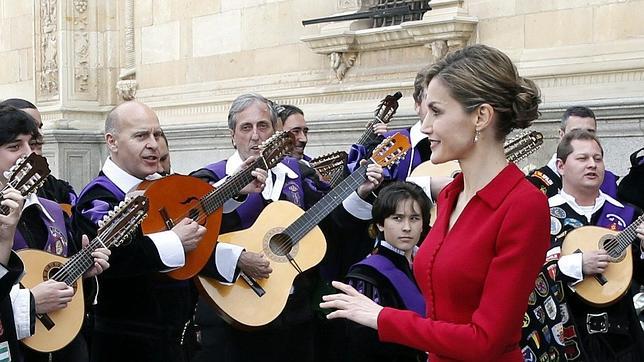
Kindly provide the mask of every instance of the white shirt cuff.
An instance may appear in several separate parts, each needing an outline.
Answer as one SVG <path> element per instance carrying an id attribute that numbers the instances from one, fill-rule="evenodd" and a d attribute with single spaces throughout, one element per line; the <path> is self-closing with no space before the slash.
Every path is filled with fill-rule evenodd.
<path id="1" fill-rule="evenodd" d="M 21 289 L 18 284 L 17 284 L 12 287 L 10 294 L 17 338 L 18 340 L 29 337 L 31 334 L 30 312 L 31 302 L 31 294 L 29 289 Z"/>
<path id="2" fill-rule="evenodd" d="M 407 181 L 414 183 L 421 187 L 426 194 L 429 198 L 432 203 L 434 203 L 431 192 L 431 176 L 410 176 L 406 178 L 406 180 Z"/>
<path id="3" fill-rule="evenodd" d="M 215 256 L 215 265 L 219 274 L 228 282 L 230 283 L 234 282 L 236 267 L 237 269 L 237 264 L 242 251 L 244 251 L 243 247 L 237 245 L 220 242 L 216 243 Z"/>
<path id="4" fill-rule="evenodd" d="M 359 197 L 356 191 L 355 191 L 347 197 L 342 203 L 343 207 L 352 215 L 359 219 L 364 220 L 370 220 L 372 217 L 371 209 L 372 211 L 372 205 Z"/>
<path id="5" fill-rule="evenodd" d="M 169 268 L 175 268 L 182 267 L 185 263 L 185 255 L 182 243 L 177 234 L 170 230 L 149 234 L 147 235 L 155 245 L 158 251 L 161 261 Z"/>
<path id="6" fill-rule="evenodd" d="M 561 256 L 558 262 L 558 265 L 561 272 L 566 275 L 577 280 L 574 284 L 582 280 L 583 280 L 582 261 L 582 253 L 574 253 L 569 255 Z"/>

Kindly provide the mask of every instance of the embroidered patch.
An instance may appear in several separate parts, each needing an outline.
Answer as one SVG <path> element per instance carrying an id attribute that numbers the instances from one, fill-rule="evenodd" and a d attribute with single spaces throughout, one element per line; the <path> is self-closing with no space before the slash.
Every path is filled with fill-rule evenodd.
<path id="1" fill-rule="evenodd" d="M 550 230 L 550 234 L 553 235 L 557 235 L 562 229 L 562 225 L 559 219 L 556 218 L 551 216 Z"/>
<path id="2" fill-rule="evenodd" d="M 584 225 L 578 220 L 574 218 L 565 218 L 564 221 L 564 226 L 570 226 L 575 229 L 582 226 Z"/>
<path id="3" fill-rule="evenodd" d="M 561 219 L 565 218 L 567 214 L 566 213 L 562 208 L 558 207 L 552 207 L 550 210 L 550 215 L 557 218 Z"/>
<path id="4" fill-rule="evenodd" d="M 299 192 L 299 186 L 293 183 L 289 183 L 288 187 L 287 188 L 291 195 L 290 200 L 295 204 L 301 207 L 303 206 L 300 199 Z"/>
<path id="5" fill-rule="evenodd" d="M 621 230 L 625 228 L 626 228 L 626 223 L 622 217 L 616 214 L 612 213 L 606 215 L 607 219 L 612 222 L 612 224 L 610 228 L 615 231 L 617 230 Z"/>
<path id="6" fill-rule="evenodd" d="M 53 254 L 61 256 L 65 256 L 65 252 L 67 249 L 67 241 L 64 235 L 61 231 L 54 227 L 49 226 L 49 234 L 53 237 L 53 242 L 49 244 L 46 251 Z"/>
<path id="7" fill-rule="evenodd" d="M 568 305 L 564 303 L 559 305 L 559 312 L 561 316 L 562 321 L 560 321 L 564 324 L 568 322 L 569 320 L 569 314 L 567 306 Z"/>
<path id="8" fill-rule="evenodd" d="M 530 322 L 530 318 L 527 312 L 525 313 L 524 314 L 523 323 L 522 328 L 525 328 L 529 326 Z"/>
<path id="9" fill-rule="evenodd" d="M 553 293 L 556 299 L 559 303 L 563 302 L 564 296 L 564 289 L 563 282 L 561 281 L 556 281 L 555 291 Z"/>
<path id="10" fill-rule="evenodd" d="M 536 362 L 536 356 L 532 350 L 529 346 L 523 347 L 521 351 L 525 362 Z"/>
<path id="11" fill-rule="evenodd" d="M 563 323 L 558 323 L 551 327 L 552 335 L 554 339 L 559 345 L 564 346 L 564 330 Z"/>
<path id="12" fill-rule="evenodd" d="M 550 278 L 554 281 L 556 281 L 557 269 L 557 264 L 555 263 L 556 264 L 552 264 L 547 267 L 547 271 Z M 552 291 L 552 287 L 551 285 L 551 289 Z M 555 286 L 556 288 L 556 285 L 552 285 Z"/>
<path id="13" fill-rule="evenodd" d="M 554 320 L 557 314 L 558 309 L 554 301 L 552 296 L 550 296 L 545 300 L 544 305 L 545 309 L 549 319 Z"/>
<path id="14" fill-rule="evenodd" d="M 544 184 L 547 186 L 549 186 L 553 184 L 553 182 L 550 178 L 550 177 L 545 174 L 541 171 L 534 171 L 532 175 L 532 176 L 537 178 L 538 179 Z"/>
<path id="15" fill-rule="evenodd" d="M 534 305 L 536 304 L 537 296 L 534 290 L 530 293 L 528 301 L 529 306 L 530 305 Z"/>
<path id="16" fill-rule="evenodd" d="M 537 306 L 533 311 L 534 314 L 537 319 L 542 325 L 545 321 L 545 312 L 542 306 Z"/>
<path id="17" fill-rule="evenodd" d="M 548 351 L 549 357 L 550 357 L 550 361 L 558 361 L 560 360 L 559 356 L 560 357 L 559 351 L 553 346 L 551 346 Z"/>
<path id="18" fill-rule="evenodd" d="M 548 293 L 549 287 L 543 272 L 541 272 L 537 278 L 535 282 L 535 287 L 537 292 L 540 296 L 545 297 Z"/>
<path id="19" fill-rule="evenodd" d="M 547 325 L 542 328 L 542 333 L 546 342 L 546 344 L 550 344 L 552 337 L 551 339 L 551 334 L 548 326 Z"/>
<path id="20" fill-rule="evenodd" d="M 543 353 L 539 358 L 539 362 L 549 362 L 549 356 L 547 352 Z"/>
<path id="21" fill-rule="evenodd" d="M 0 362 L 10 362 L 12 361 L 8 341 L 5 341 L 0 343 Z"/>
<path id="22" fill-rule="evenodd" d="M 537 350 L 539 350 L 541 342 L 541 337 L 540 337 L 538 332 L 537 331 L 533 331 L 528 337 L 528 340 L 532 340 Z"/>
<path id="23" fill-rule="evenodd" d="M 561 252 L 561 247 L 553 247 L 547 251 L 546 258 L 546 263 L 552 261 L 557 260 L 560 258 Z"/>

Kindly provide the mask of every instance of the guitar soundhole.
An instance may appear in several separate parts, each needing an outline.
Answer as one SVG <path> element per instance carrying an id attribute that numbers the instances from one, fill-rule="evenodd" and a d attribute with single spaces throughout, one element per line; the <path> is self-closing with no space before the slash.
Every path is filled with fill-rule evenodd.
<path id="1" fill-rule="evenodd" d="M 291 252 L 293 246 L 291 240 L 287 235 L 283 234 L 276 234 L 271 237 L 269 244 L 269 248 L 275 255 L 280 256 L 284 256 Z"/>
<path id="2" fill-rule="evenodd" d="M 619 252 L 619 247 L 618 242 L 613 235 L 605 235 L 600 239 L 599 244 L 599 248 L 606 250 L 608 254 L 611 259 L 610 262 L 616 263 L 621 262 L 624 258 L 626 254 L 625 251 Z"/>
<path id="3" fill-rule="evenodd" d="M 54 278 L 55 274 L 56 275 L 63 265 L 61 262 L 54 261 L 48 264 L 45 267 L 43 271 L 43 282 L 51 279 L 53 280 L 65 282 L 65 277 L 61 276 Z M 75 294 L 77 289 L 77 283 L 78 282 L 74 281 L 71 286 L 73 287 Z"/>

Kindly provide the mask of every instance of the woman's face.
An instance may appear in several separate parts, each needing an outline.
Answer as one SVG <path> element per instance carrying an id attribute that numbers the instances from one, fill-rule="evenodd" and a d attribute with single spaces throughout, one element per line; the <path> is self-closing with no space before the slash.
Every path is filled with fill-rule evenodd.
<path id="1" fill-rule="evenodd" d="M 398 202 L 395 213 L 385 218 L 382 225 L 378 224 L 377 227 L 384 235 L 384 239 L 390 244 L 397 248 L 406 252 L 410 252 L 418 242 L 423 229 L 423 220 L 418 202 L 412 199 L 406 199 Z"/>
<path id="2" fill-rule="evenodd" d="M 428 111 L 423 121 L 421 129 L 428 136 L 432 152 L 430 160 L 434 163 L 441 163 L 452 160 L 460 160 L 466 157 L 473 150 L 474 142 L 476 116 L 475 112 L 467 113 L 462 104 L 452 97 L 442 78 L 434 77 L 428 85 L 426 99 Z"/>

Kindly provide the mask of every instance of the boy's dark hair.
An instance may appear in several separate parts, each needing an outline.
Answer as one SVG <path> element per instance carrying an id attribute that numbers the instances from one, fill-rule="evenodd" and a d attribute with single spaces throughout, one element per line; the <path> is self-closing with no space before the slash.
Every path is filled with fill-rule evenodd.
<path id="1" fill-rule="evenodd" d="M 421 237 L 419 241 L 423 240 L 429 230 L 431 202 L 424 190 L 419 186 L 411 182 L 393 182 L 383 188 L 379 193 L 373 205 L 372 212 L 373 225 L 383 225 L 385 219 L 395 213 L 399 202 L 410 199 L 417 202 L 420 210 L 423 226 Z"/>
<path id="2" fill-rule="evenodd" d="M 20 135 L 27 134 L 35 138 L 39 134 L 33 118 L 26 113 L 12 106 L 0 105 L 0 146 L 4 145 L 13 141 Z"/>

